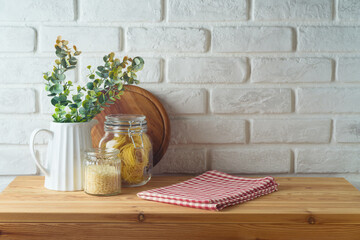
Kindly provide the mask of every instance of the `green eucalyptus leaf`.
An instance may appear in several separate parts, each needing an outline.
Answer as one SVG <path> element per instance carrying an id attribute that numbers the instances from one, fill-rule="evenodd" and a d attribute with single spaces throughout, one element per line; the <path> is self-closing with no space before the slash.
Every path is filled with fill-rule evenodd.
<path id="1" fill-rule="evenodd" d="M 51 100 L 51 104 L 55 106 L 58 102 L 55 98 L 52 98 Z M 56 110 L 55 109 L 55 111 L 56 111 Z"/>
<path id="2" fill-rule="evenodd" d="M 81 115 L 85 115 L 86 113 L 86 109 L 83 107 L 81 107 L 79 108 L 79 112 Z"/>
<path id="3" fill-rule="evenodd" d="M 82 108 L 83 107 L 86 109 L 90 108 L 91 101 L 87 100 L 84 100 L 82 104 Z"/>
<path id="4" fill-rule="evenodd" d="M 70 65 L 76 65 L 77 63 L 77 59 L 75 57 L 71 57 L 69 60 Z"/>
<path id="5" fill-rule="evenodd" d="M 95 72 L 96 74 L 97 75 L 102 78 L 103 78 L 103 74 L 100 72 L 97 71 Z"/>
<path id="6" fill-rule="evenodd" d="M 82 100 L 81 99 L 81 95 L 79 94 L 75 95 L 72 96 L 73 101 L 77 103 L 77 102 L 81 102 Z"/>
<path id="7" fill-rule="evenodd" d="M 144 60 L 140 57 L 135 57 L 132 62 L 132 68 L 134 71 L 135 72 L 142 70 L 144 66 Z"/>
<path id="8" fill-rule="evenodd" d="M 61 75 L 57 75 L 57 79 L 61 81 L 65 80 L 66 76 L 65 74 L 59 74 Z"/>
<path id="9" fill-rule="evenodd" d="M 67 56 L 67 55 L 65 51 L 56 51 L 56 56 L 60 58 L 63 58 Z"/>
<path id="10" fill-rule="evenodd" d="M 61 64 L 65 69 L 68 65 L 67 62 L 64 57 L 62 60 L 61 58 Z"/>
<path id="11" fill-rule="evenodd" d="M 51 86 L 49 90 L 51 93 L 55 93 L 58 94 L 62 93 L 64 89 L 62 85 L 57 83 L 55 85 Z"/>
<path id="12" fill-rule="evenodd" d="M 94 85 L 93 82 L 88 82 L 86 85 L 88 89 L 93 90 L 94 89 Z"/>
<path id="13" fill-rule="evenodd" d="M 67 69 L 68 70 L 76 68 L 76 66 L 68 66 Z"/>
<path id="14" fill-rule="evenodd" d="M 101 94 L 98 98 L 99 103 L 102 104 L 105 102 L 106 102 L 106 98 L 104 94 L 102 92 Z"/>
<path id="15" fill-rule="evenodd" d="M 65 95 L 61 95 L 58 97 L 58 101 L 63 102 L 67 100 L 67 97 Z"/>

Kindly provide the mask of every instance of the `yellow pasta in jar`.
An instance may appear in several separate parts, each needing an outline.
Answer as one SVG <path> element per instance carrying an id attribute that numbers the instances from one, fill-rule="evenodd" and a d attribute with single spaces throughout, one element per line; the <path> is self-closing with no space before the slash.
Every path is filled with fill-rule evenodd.
<path id="1" fill-rule="evenodd" d="M 126 134 L 122 134 L 115 136 L 112 140 L 108 142 L 107 147 L 115 148 L 120 150 L 119 156 L 122 162 L 121 171 L 121 177 L 124 182 L 131 184 L 135 184 L 143 182 L 145 180 L 144 177 L 148 177 L 144 173 L 149 164 L 152 147 L 149 137 L 143 133 L 142 136 L 138 135 L 132 135 L 133 140 Z"/>

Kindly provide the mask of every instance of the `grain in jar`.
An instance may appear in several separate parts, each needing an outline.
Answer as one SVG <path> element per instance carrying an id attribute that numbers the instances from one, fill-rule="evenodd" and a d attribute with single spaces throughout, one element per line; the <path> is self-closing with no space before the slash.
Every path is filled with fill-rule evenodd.
<path id="1" fill-rule="evenodd" d="M 121 190 L 121 162 L 119 158 L 119 150 L 115 149 L 93 149 L 85 152 L 84 169 L 84 191 L 89 194 L 94 195 L 103 196 L 120 194 Z"/>

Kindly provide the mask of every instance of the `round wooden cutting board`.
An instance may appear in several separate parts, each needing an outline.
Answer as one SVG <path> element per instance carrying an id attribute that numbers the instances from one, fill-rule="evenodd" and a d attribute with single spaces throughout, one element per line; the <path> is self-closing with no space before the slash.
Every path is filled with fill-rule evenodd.
<path id="1" fill-rule="evenodd" d="M 125 86 L 125 92 L 121 99 L 116 101 L 115 104 L 108 106 L 99 114 L 94 118 L 100 122 L 95 126 L 93 128 L 91 132 L 93 144 L 94 147 L 98 147 L 99 142 L 104 135 L 104 126 L 105 116 L 111 114 L 141 114 L 146 116 L 148 126 L 148 130 L 147 132 L 151 139 L 153 144 L 153 162 L 154 166 L 159 162 L 165 153 L 169 144 L 170 138 L 170 123 L 169 118 L 163 106 L 155 96 L 146 90 L 136 86 Z"/>

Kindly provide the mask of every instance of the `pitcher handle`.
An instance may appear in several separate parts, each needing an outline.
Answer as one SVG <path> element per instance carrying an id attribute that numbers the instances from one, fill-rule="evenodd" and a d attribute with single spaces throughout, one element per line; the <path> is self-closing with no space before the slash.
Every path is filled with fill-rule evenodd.
<path id="1" fill-rule="evenodd" d="M 47 169 L 43 166 L 42 165 L 37 157 L 35 153 L 34 142 L 36 136 L 39 132 L 44 131 L 50 133 L 52 137 L 53 136 L 53 132 L 49 130 L 45 129 L 42 129 L 38 128 L 33 131 L 30 138 L 30 145 L 29 143 L 31 155 L 37 166 L 45 176 L 49 177 L 49 173 Z"/>

